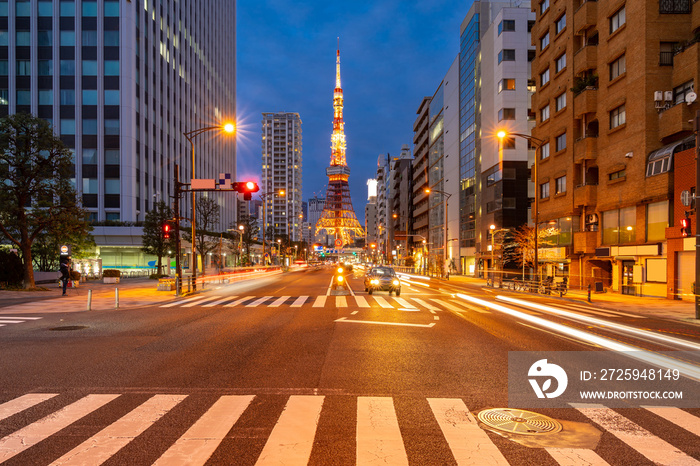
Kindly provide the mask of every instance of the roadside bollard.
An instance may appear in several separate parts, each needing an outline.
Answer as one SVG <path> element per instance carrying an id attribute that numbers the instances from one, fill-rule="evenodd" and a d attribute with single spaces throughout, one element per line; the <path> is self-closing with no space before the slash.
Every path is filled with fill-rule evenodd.
<path id="1" fill-rule="evenodd" d="M 180 282 L 179 277 L 176 277 L 175 280 L 176 296 L 178 296 L 179 297 L 181 293 L 179 292 L 181 291 L 180 286 Z"/>
<path id="2" fill-rule="evenodd" d="M 86 311 L 91 311 L 92 295 L 92 290 L 88 290 L 87 307 Z"/>
<path id="3" fill-rule="evenodd" d="M 118 309 L 119 307 L 119 293 L 118 288 L 115 288 L 115 309 Z"/>
<path id="4" fill-rule="evenodd" d="M 591 285 L 589 282 L 588 287 L 588 302 L 591 303 Z"/>

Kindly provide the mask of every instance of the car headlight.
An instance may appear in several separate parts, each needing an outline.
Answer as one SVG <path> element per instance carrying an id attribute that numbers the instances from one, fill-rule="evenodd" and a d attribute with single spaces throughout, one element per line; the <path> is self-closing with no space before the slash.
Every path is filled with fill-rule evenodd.
<path id="1" fill-rule="evenodd" d="M 338 282 L 342 282 L 343 281 L 343 277 L 342 276 L 338 276 L 337 279 Z"/>
<path id="2" fill-rule="evenodd" d="M 395 280 L 397 279 L 393 280 L 392 284 L 396 286 L 397 285 L 399 285 L 399 280 Z"/>
<path id="3" fill-rule="evenodd" d="M 343 273 L 343 268 L 341 267 L 342 268 L 338 268 L 337 271 L 340 275 L 341 274 Z"/>
<path id="4" fill-rule="evenodd" d="M 377 285 L 379 284 L 379 280 L 375 279 L 373 279 L 369 282 L 373 285 Z"/>

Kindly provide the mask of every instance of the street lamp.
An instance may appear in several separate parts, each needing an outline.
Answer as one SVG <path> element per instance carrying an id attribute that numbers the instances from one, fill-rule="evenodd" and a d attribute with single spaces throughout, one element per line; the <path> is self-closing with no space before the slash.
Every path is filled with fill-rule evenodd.
<path id="1" fill-rule="evenodd" d="M 538 201 L 540 194 L 540 188 L 538 184 L 538 159 L 541 154 L 537 154 L 538 149 L 541 149 L 545 142 L 545 141 L 530 135 L 519 133 L 511 133 L 504 130 L 497 131 L 497 136 L 501 142 L 507 137 L 510 136 L 519 137 L 531 141 L 535 144 L 535 155 L 533 167 L 533 175 L 532 177 L 535 185 L 534 208 L 534 212 L 533 217 L 535 226 L 534 231 L 534 253 L 535 279 L 537 280 L 539 276 L 538 238 Z"/>
<path id="2" fill-rule="evenodd" d="M 424 192 L 427 194 L 433 192 L 442 194 L 444 198 L 444 272 L 445 276 L 448 276 L 448 215 L 448 206 L 447 204 L 452 194 L 439 190 L 433 190 L 430 188 L 425 188 Z"/>
<path id="3" fill-rule="evenodd" d="M 191 165 L 192 169 L 191 176 L 192 180 L 196 179 L 195 153 L 194 138 L 206 132 L 218 130 L 231 134 L 235 132 L 235 125 L 232 123 L 227 123 L 225 124 L 200 128 L 196 130 L 182 133 L 191 144 Z M 197 269 L 196 256 L 196 229 L 195 225 L 196 221 L 195 198 L 195 191 L 192 189 L 192 204 L 191 227 L 191 232 L 192 238 L 191 242 L 192 248 L 192 271 L 193 291 L 196 290 L 196 273 Z"/>
<path id="4" fill-rule="evenodd" d="M 495 256 L 494 258 L 495 250 L 495 243 L 494 245 L 495 232 L 496 226 L 492 223 L 489 228 L 491 232 L 491 270 L 492 268 L 491 275 L 492 273 L 491 284 L 493 286 L 495 286 L 494 280 L 495 278 Z"/>
<path id="5" fill-rule="evenodd" d="M 276 195 L 281 197 L 285 195 L 285 190 L 281 189 L 277 191 L 271 191 L 260 194 L 260 197 L 263 202 L 263 223 L 262 246 L 262 255 L 263 265 L 265 265 L 265 246 L 266 224 L 266 211 L 267 197 Z"/>

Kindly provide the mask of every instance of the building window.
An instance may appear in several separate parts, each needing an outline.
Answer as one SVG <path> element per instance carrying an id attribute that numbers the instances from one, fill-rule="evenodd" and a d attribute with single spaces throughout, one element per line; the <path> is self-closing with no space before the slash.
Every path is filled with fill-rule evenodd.
<path id="1" fill-rule="evenodd" d="M 105 60 L 104 65 L 104 72 L 105 76 L 119 76 L 119 60 Z"/>
<path id="2" fill-rule="evenodd" d="M 107 0 L 104 3 L 104 17 L 119 17 L 119 1 Z"/>
<path id="3" fill-rule="evenodd" d="M 119 31 L 117 30 L 108 30 L 104 31 L 104 46 L 119 46 Z"/>
<path id="4" fill-rule="evenodd" d="M 548 83 L 550 79 L 549 69 L 546 69 L 544 72 L 540 73 L 540 85 L 541 87 Z"/>
<path id="5" fill-rule="evenodd" d="M 621 26 L 625 24 L 626 20 L 625 15 L 625 6 L 623 6 L 615 13 L 610 17 L 610 32 L 611 34 L 618 30 Z"/>
<path id="6" fill-rule="evenodd" d="M 609 174 L 608 177 L 610 181 L 620 179 L 626 177 L 626 171 L 627 170 L 623 169 Z"/>
<path id="7" fill-rule="evenodd" d="M 30 76 L 31 74 L 31 61 L 29 60 L 17 60 L 16 64 L 17 66 L 17 75 L 20 76 Z"/>
<path id="8" fill-rule="evenodd" d="M 544 143 L 540 148 L 540 159 L 542 160 L 546 159 L 550 156 L 550 152 L 549 143 Z"/>
<path id="9" fill-rule="evenodd" d="M 82 92 L 82 105 L 97 105 L 97 90 L 88 90 L 84 89 Z"/>
<path id="10" fill-rule="evenodd" d="M 27 89 L 17 89 L 16 93 L 17 99 L 16 105 L 30 105 L 31 103 L 31 91 Z"/>
<path id="11" fill-rule="evenodd" d="M 695 81 L 691 80 L 679 86 L 674 88 L 673 92 L 673 96 L 675 104 L 683 103 L 687 101 L 687 95 L 692 92 L 694 92 L 694 82 Z"/>
<path id="12" fill-rule="evenodd" d="M 8 65 L 8 61 L 6 60 L 0 60 L 0 76 L 8 76 L 9 70 Z"/>
<path id="13" fill-rule="evenodd" d="M 566 66 L 566 53 L 565 53 L 556 59 L 555 64 L 555 72 L 558 73 L 563 70 Z"/>
<path id="14" fill-rule="evenodd" d="M 0 30 L 0 46 L 7 46 L 9 41 L 8 32 L 7 30 Z"/>
<path id="15" fill-rule="evenodd" d="M 75 31 L 71 30 L 67 30 L 65 31 L 60 31 L 60 35 L 59 39 L 60 43 L 60 46 L 75 46 Z"/>
<path id="16" fill-rule="evenodd" d="M 549 6 L 549 0 L 543 0 L 540 4 L 540 15 L 541 15 L 548 10 Z"/>
<path id="17" fill-rule="evenodd" d="M 499 65 L 502 61 L 515 61 L 515 50 L 513 49 L 504 49 L 499 52 L 498 57 L 498 61 Z"/>
<path id="18" fill-rule="evenodd" d="M 73 60 L 60 60 L 60 72 L 61 76 L 74 76 L 75 74 L 75 61 Z"/>
<path id="19" fill-rule="evenodd" d="M 8 106 L 9 104 L 9 90 L 7 89 L 0 89 L 0 106 Z"/>
<path id="20" fill-rule="evenodd" d="M 659 0 L 659 14 L 687 14 L 691 13 L 690 0 Z"/>
<path id="21" fill-rule="evenodd" d="M 38 93 L 39 95 L 39 105 L 53 105 L 53 90 L 49 89 L 40 89 Z"/>
<path id="22" fill-rule="evenodd" d="M 565 108 L 566 106 L 566 92 L 564 92 L 555 98 L 555 109 L 557 112 Z"/>
<path id="23" fill-rule="evenodd" d="M 52 16 L 53 12 L 52 4 L 51 0 L 40 0 L 38 3 L 38 12 L 39 16 L 49 17 Z"/>
<path id="24" fill-rule="evenodd" d="M 549 105 L 545 105 L 540 111 L 541 115 L 541 122 L 547 121 L 550 117 L 550 110 Z"/>
<path id="25" fill-rule="evenodd" d="M 669 225 L 669 205 L 668 200 L 649 204 L 647 206 L 646 227 L 647 241 L 665 241 L 665 230 Z"/>
<path id="26" fill-rule="evenodd" d="M 508 90 L 515 90 L 515 79 L 502 79 L 499 83 L 498 90 L 499 94 L 501 91 Z"/>
<path id="27" fill-rule="evenodd" d="M 73 89 L 64 89 L 60 90 L 60 105 L 75 105 L 75 90 Z"/>
<path id="28" fill-rule="evenodd" d="M 105 100 L 104 105 L 119 105 L 120 103 L 120 99 L 119 90 L 105 90 L 104 92 L 104 96 Z"/>
<path id="29" fill-rule="evenodd" d="M 540 50 L 544 50 L 549 44 L 549 32 L 546 32 L 540 39 Z"/>
<path id="30" fill-rule="evenodd" d="M 82 33 L 82 46 L 97 46 L 97 31 L 95 30 L 83 30 Z"/>
<path id="31" fill-rule="evenodd" d="M 69 1 L 64 1 L 62 0 L 60 3 L 60 16 L 70 17 L 74 17 L 75 15 L 75 4 L 73 0 Z"/>
<path id="32" fill-rule="evenodd" d="M 549 198 L 549 183 L 548 182 L 540 184 L 540 199 L 544 199 Z"/>
<path id="33" fill-rule="evenodd" d="M 564 132 L 555 138 L 555 152 L 558 152 L 563 150 L 566 149 L 566 133 Z"/>
<path id="34" fill-rule="evenodd" d="M 561 176 L 563 177 L 556 178 L 555 181 L 555 194 L 559 194 L 567 192 L 566 191 L 566 176 Z"/>
<path id="35" fill-rule="evenodd" d="M 614 79 L 626 72 L 626 68 L 625 55 L 623 55 L 614 61 L 609 65 L 610 71 L 610 80 Z"/>
<path id="36" fill-rule="evenodd" d="M 105 135 L 119 135 L 120 126 L 119 125 L 119 120 L 117 119 L 105 119 Z"/>
<path id="37" fill-rule="evenodd" d="M 636 236 L 636 207 L 635 206 L 603 212 L 603 244 L 623 244 L 635 242 Z"/>
<path id="38" fill-rule="evenodd" d="M 82 17 L 97 17 L 97 2 L 90 0 L 82 0 Z"/>
<path id="39" fill-rule="evenodd" d="M 82 134 L 85 135 L 97 135 L 97 120 L 95 119 L 83 119 L 82 122 Z"/>
<path id="40" fill-rule="evenodd" d="M 564 13 L 560 18 L 556 20 L 555 25 L 555 33 L 558 34 L 566 27 L 566 13 Z"/>
<path id="41" fill-rule="evenodd" d="M 30 46 L 31 44 L 31 36 L 29 31 L 16 31 L 16 46 Z"/>
<path id="42" fill-rule="evenodd" d="M 52 76 L 53 74 L 53 61 L 51 60 L 39 60 L 38 63 L 38 68 L 39 76 Z"/>
<path id="43" fill-rule="evenodd" d="M 498 121 L 507 120 L 515 120 L 515 108 L 503 108 L 498 111 Z"/>
<path id="44" fill-rule="evenodd" d="M 85 76 L 97 76 L 98 72 L 97 65 L 97 61 L 95 60 L 83 60 L 82 63 L 82 75 Z"/>
<path id="45" fill-rule="evenodd" d="M 38 45 L 41 46 L 51 46 L 52 44 L 52 31 L 50 30 L 42 30 L 38 31 Z"/>
<path id="46" fill-rule="evenodd" d="M 30 4 L 29 0 L 17 0 L 15 5 L 16 9 L 16 16 L 19 17 L 26 17 L 30 16 Z"/>
<path id="47" fill-rule="evenodd" d="M 503 20 L 499 23 L 498 28 L 498 33 L 499 37 L 502 32 L 510 32 L 515 31 L 515 20 Z"/>
<path id="48" fill-rule="evenodd" d="M 75 135 L 75 120 L 73 119 L 61 119 L 60 122 L 60 133 L 63 135 Z"/>
<path id="49" fill-rule="evenodd" d="M 626 120 L 625 108 L 624 104 L 610 111 L 610 129 L 612 129 L 624 124 Z"/>
<path id="50" fill-rule="evenodd" d="M 93 148 L 84 148 L 83 150 L 82 157 L 82 161 L 83 165 L 96 165 L 97 163 L 97 150 Z"/>
<path id="51" fill-rule="evenodd" d="M 503 149 L 506 150 L 511 150 L 515 149 L 515 137 L 506 137 L 502 139 L 503 143 Z"/>

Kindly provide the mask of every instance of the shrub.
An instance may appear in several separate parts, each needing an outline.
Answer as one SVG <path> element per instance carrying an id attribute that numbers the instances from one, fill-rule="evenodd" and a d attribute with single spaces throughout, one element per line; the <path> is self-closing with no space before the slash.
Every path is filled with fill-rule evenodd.
<path id="1" fill-rule="evenodd" d="M 102 274 L 104 278 L 105 277 L 120 277 L 120 270 L 114 269 L 105 269 Z"/>
<path id="2" fill-rule="evenodd" d="M 22 283 L 24 278 L 24 268 L 21 260 L 17 254 L 8 251 L 0 250 L 0 283 L 11 285 L 18 285 Z"/>
<path id="3" fill-rule="evenodd" d="M 81 273 L 77 271 L 73 270 L 70 273 L 70 279 L 73 281 L 80 281 L 81 275 Z"/>
<path id="4" fill-rule="evenodd" d="M 165 274 L 161 274 L 156 273 L 149 275 L 149 279 L 156 279 L 165 278 L 169 278 L 169 275 Z"/>

